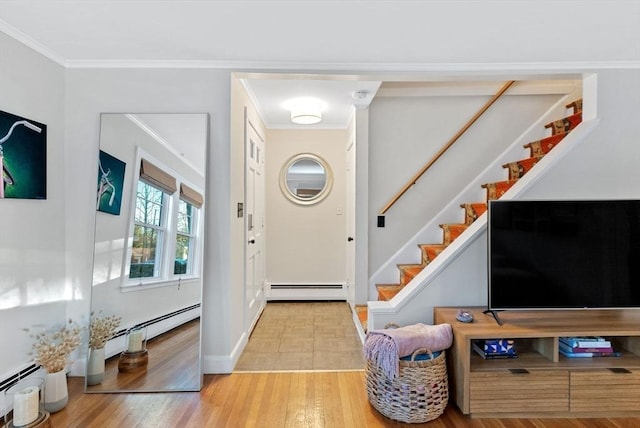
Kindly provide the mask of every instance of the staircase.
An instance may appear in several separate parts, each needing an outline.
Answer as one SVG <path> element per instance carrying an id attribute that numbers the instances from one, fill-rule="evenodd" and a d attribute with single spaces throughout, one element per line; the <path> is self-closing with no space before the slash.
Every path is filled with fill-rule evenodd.
<path id="1" fill-rule="evenodd" d="M 524 148 L 529 150 L 529 157 L 502 165 L 507 171 L 507 180 L 483 184 L 480 186 L 485 189 L 486 195 L 485 201 L 463 203 L 459 206 L 463 209 L 463 223 L 447 223 L 438 225 L 442 230 L 442 242 L 434 243 L 418 244 L 422 255 L 420 263 L 414 264 L 398 264 L 399 276 L 399 282 L 391 284 L 376 284 L 377 297 L 378 301 L 388 301 L 398 294 L 407 284 L 430 263 L 449 245 L 456 239 L 478 218 L 487 211 L 487 201 L 500 199 L 514 184 L 537 164 L 540 160 L 563 140 L 582 120 L 582 99 L 578 99 L 564 106 L 572 113 L 568 116 L 548 123 L 544 126 L 551 133 L 548 137 L 525 144 Z M 355 310 L 364 332 L 367 331 L 368 305 L 356 305 Z"/>

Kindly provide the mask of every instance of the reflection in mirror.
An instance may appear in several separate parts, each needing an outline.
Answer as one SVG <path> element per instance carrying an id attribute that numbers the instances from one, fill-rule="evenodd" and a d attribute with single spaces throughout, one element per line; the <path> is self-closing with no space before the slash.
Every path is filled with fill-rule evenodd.
<path id="1" fill-rule="evenodd" d="M 319 202 L 327 196 L 332 188 L 333 178 L 332 172 L 327 162 L 319 156 L 313 154 L 305 153 L 294 156 L 283 166 L 280 176 L 280 187 L 286 197 L 293 202 L 304 205 L 311 205 Z"/>
<path id="2" fill-rule="evenodd" d="M 93 283 L 91 301 L 91 320 L 86 383 L 86 392 L 136 392 L 195 391 L 201 389 L 200 322 L 205 199 L 204 201 L 208 132 L 208 114 L 102 114 L 97 179 L 97 202 Z"/>

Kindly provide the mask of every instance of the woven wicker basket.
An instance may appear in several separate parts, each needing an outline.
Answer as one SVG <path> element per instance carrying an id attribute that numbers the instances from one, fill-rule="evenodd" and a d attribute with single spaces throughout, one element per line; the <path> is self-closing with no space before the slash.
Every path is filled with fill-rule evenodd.
<path id="1" fill-rule="evenodd" d="M 368 360 L 365 368 L 367 393 L 369 402 L 381 413 L 391 419 L 408 423 L 423 423 L 438 418 L 444 411 L 447 405 L 449 397 L 445 355 L 444 349 L 435 358 L 427 349 L 419 349 L 414 352 L 410 360 L 399 360 L 399 376 L 392 380 L 380 369 L 376 363 Z M 430 353 L 431 359 L 416 360 L 417 355 Z"/>

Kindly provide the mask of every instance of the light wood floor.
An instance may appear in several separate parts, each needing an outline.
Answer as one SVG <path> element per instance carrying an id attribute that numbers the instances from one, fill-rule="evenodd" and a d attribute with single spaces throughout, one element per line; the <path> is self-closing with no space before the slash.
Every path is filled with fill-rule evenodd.
<path id="1" fill-rule="evenodd" d="M 63 410 L 52 415 L 53 428 L 191 428 L 214 427 L 235 428 L 254 427 L 269 428 L 292 427 L 318 428 L 407 427 L 450 428 L 454 427 L 487 428 L 640 428 L 640 419 L 471 419 L 463 415 L 451 403 L 439 419 L 423 424 L 405 424 L 393 421 L 381 415 L 368 403 L 364 383 L 364 371 L 345 372 L 235 373 L 228 375 L 204 375 L 204 387 L 201 392 L 106 394 L 83 394 L 83 378 L 69 378 L 70 401 Z"/>
<path id="2" fill-rule="evenodd" d="M 173 390 L 198 390 L 200 383 L 199 355 L 200 319 L 195 319 L 159 336 L 152 339 L 147 343 L 148 355 L 148 364 L 146 369 L 142 371 L 126 373 L 118 372 L 118 356 L 110 357 L 105 364 L 105 375 L 103 381 L 99 384 L 86 387 L 88 392 L 136 391 L 145 391 L 149 392 Z"/>

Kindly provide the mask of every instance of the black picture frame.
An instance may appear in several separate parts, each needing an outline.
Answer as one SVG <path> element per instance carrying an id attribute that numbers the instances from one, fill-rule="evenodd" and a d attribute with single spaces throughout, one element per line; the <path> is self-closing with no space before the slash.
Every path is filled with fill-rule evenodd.
<path id="1" fill-rule="evenodd" d="M 0 191 L 0 199 L 47 199 L 47 125 L 33 120 L 0 110 L 0 170 L 1 174 Z"/>
<path id="2" fill-rule="evenodd" d="M 120 215 L 125 175 L 126 163 L 101 150 L 99 152 L 99 159 L 97 183 L 97 196 L 96 207 L 97 211 L 103 212 L 114 215 Z"/>

